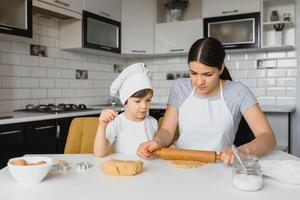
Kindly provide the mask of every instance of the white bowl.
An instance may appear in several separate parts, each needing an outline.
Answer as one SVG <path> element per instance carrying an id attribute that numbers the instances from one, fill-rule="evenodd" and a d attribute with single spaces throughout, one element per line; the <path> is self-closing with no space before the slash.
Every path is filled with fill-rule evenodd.
<path id="1" fill-rule="evenodd" d="M 53 162 L 52 158 L 46 157 L 35 157 L 31 156 L 33 157 L 23 157 L 13 158 L 8 161 L 8 168 L 11 175 L 16 181 L 22 184 L 35 184 L 41 182 L 46 176 L 50 170 L 52 166 Z M 16 160 L 20 160 L 20 159 L 24 160 L 28 163 L 36 163 L 40 161 L 46 161 L 47 163 L 40 165 L 27 165 L 23 166 L 12 164 Z"/>

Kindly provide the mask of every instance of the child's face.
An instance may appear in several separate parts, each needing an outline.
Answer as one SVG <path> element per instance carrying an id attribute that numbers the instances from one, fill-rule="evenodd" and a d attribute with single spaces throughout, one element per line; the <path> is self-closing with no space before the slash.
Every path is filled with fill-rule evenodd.
<path id="1" fill-rule="evenodd" d="M 145 117 L 145 116 L 149 110 L 152 97 L 152 93 L 148 93 L 145 97 L 140 98 L 136 97 L 130 97 L 127 101 L 126 105 L 125 106 L 125 111 L 129 116 L 132 120 L 134 120 L 139 121 L 144 119 Z"/>

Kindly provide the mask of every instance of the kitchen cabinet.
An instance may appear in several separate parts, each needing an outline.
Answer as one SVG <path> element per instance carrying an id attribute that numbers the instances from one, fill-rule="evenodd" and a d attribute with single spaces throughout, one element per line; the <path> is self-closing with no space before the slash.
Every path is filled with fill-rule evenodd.
<path id="1" fill-rule="evenodd" d="M 80 13 L 82 12 L 82 6 L 83 8 L 82 1 L 83 0 L 40 0 L 38 1 L 44 2 L 49 4 L 54 5 L 61 8 L 74 11 Z"/>
<path id="2" fill-rule="evenodd" d="M 25 154 L 24 137 L 24 127 L 22 123 L 18 123 L 16 124 L 0 125 L 0 169 L 6 166 L 7 162 L 10 158 L 22 156 Z"/>
<path id="3" fill-rule="evenodd" d="M 203 37 L 203 23 L 202 19 L 195 19 L 197 20 L 192 20 L 176 22 L 162 23 L 156 24 L 155 31 L 155 54 L 165 54 L 184 53 L 188 53 L 189 49 L 194 42 L 198 39 Z"/>
<path id="4" fill-rule="evenodd" d="M 16 35 L 28 37 L 32 38 L 32 0 L 13 0 L 9 1 L 0 1 L 0 33 L 2 33 Z"/>
<path id="5" fill-rule="evenodd" d="M 39 13 L 40 13 L 46 16 L 52 16 L 59 19 L 63 19 L 61 20 L 72 18 L 81 19 L 81 15 L 83 7 L 83 3 L 82 0 L 33 0 L 33 11 Z"/>
<path id="6" fill-rule="evenodd" d="M 122 23 L 122 42 L 121 40 L 122 46 L 122 54 L 154 54 L 154 0 L 122 0 L 121 12 L 122 16 L 121 25 Z"/>
<path id="7" fill-rule="evenodd" d="M 283 1 L 279 0 L 262 0 L 261 6 L 262 26 L 262 48 L 280 48 L 284 47 L 289 48 L 289 47 L 294 48 L 295 44 L 295 19 L 296 21 L 295 12 L 295 0 L 287 0 Z M 271 20 L 271 16 L 273 11 L 277 11 L 279 19 L 275 21 Z"/>
<path id="8" fill-rule="evenodd" d="M 260 12 L 260 0 L 254 0 L 250 1 L 246 0 L 225 0 L 227 1 L 221 0 L 202 0 L 202 8 L 203 18 L 221 16 L 238 14 L 256 12 Z"/>
<path id="9" fill-rule="evenodd" d="M 25 130 L 25 145 L 26 153 L 31 154 L 43 154 L 50 153 L 48 154 L 56 153 L 57 128 L 57 120 L 47 120 L 43 121 L 39 121 L 27 123 L 24 124 Z"/>
<path id="10" fill-rule="evenodd" d="M 58 122 L 57 125 L 58 125 L 57 129 L 58 133 L 57 138 L 57 153 L 61 153 L 60 154 L 64 153 L 64 150 L 68 134 L 70 124 L 74 117 L 69 117 L 67 118 L 61 118 L 56 121 Z"/>
<path id="11" fill-rule="evenodd" d="M 266 116 L 272 128 L 274 134 L 276 138 L 277 143 L 277 147 L 275 148 L 288 152 L 290 151 L 289 147 L 290 123 L 290 113 L 286 112 L 282 113 L 283 112 L 277 112 L 273 113 L 265 113 Z"/>
<path id="12" fill-rule="evenodd" d="M 121 0 L 83 0 L 83 9 L 85 10 L 93 13 L 99 15 L 109 18 L 110 18 L 117 21 L 121 21 Z"/>
<path id="13" fill-rule="evenodd" d="M 190 0 L 187 8 L 185 8 L 183 16 L 181 21 L 172 21 L 169 16 L 169 11 L 164 5 L 165 1 L 157 0 L 155 2 L 155 50 L 155 54 L 169 54 L 188 53 L 190 47 L 195 41 L 203 36 L 203 24 L 201 8 L 201 1 L 197 0 Z"/>
<path id="14" fill-rule="evenodd" d="M 65 117 L 67 118 L 62 118 L 29 122 L 19 123 L 0 125 L 0 169 L 6 166 L 7 162 L 10 158 L 22 156 L 25 154 L 47 154 L 64 153 L 64 150 L 68 134 L 69 128 L 71 122 L 74 117 Z M 99 117 L 99 114 L 82 116 L 79 117 Z"/>

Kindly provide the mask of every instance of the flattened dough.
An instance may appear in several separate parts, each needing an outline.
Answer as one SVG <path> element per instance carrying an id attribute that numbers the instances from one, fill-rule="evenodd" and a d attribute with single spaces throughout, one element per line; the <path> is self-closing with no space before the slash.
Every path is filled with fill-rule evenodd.
<path id="1" fill-rule="evenodd" d="M 197 168 L 202 166 L 206 164 L 205 162 L 195 161 L 178 160 L 173 160 L 172 159 L 171 164 L 178 168 L 186 169 L 191 168 Z"/>
<path id="2" fill-rule="evenodd" d="M 101 165 L 102 171 L 106 174 L 116 176 L 132 176 L 140 173 L 143 169 L 143 163 L 142 161 L 122 160 L 116 160 L 112 159 L 105 162 Z"/>

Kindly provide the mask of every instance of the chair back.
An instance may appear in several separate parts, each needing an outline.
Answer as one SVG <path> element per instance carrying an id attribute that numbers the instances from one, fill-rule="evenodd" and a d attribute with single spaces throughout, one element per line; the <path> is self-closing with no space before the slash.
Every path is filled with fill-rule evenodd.
<path id="1" fill-rule="evenodd" d="M 76 154 L 93 153 L 93 150 L 94 140 L 97 130 L 99 123 L 98 117 L 79 117 L 73 119 L 70 126 L 66 143 L 64 151 L 65 154 Z"/>

